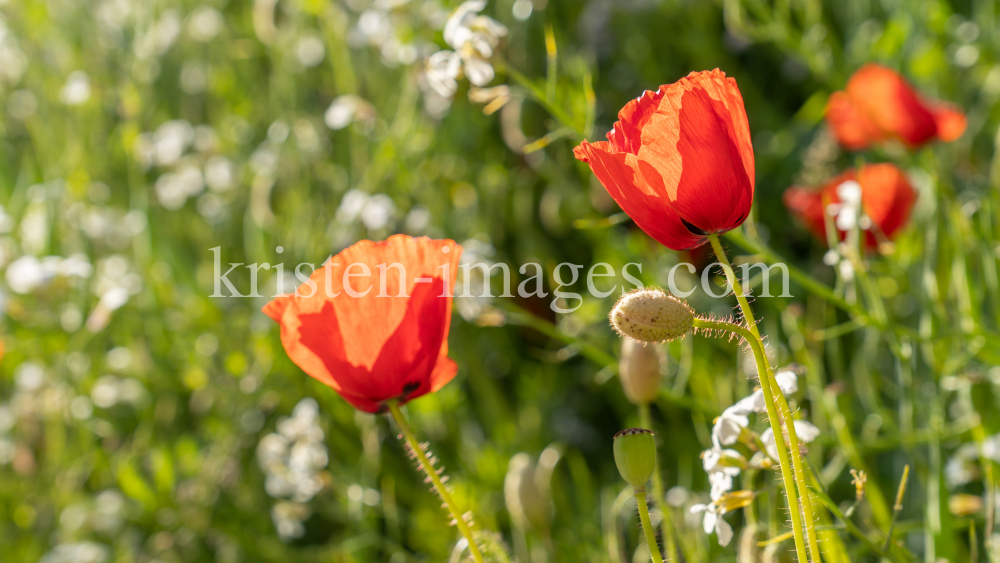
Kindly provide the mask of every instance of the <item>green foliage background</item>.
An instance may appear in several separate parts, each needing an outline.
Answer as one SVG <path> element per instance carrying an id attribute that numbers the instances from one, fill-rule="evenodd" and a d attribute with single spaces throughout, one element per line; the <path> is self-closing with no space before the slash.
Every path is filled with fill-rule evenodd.
<path id="1" fill-rule="evenodd" d="M 643 282 L 660 285 L 673 263 L 705 259 L 665 250 L 624 219 L 571 149 L 580 138 L 600 139 L 627 100 L 697 70 L 720 68 L 737 80 L 746 102 L 757 160 L 755 209 L 745 232 L 752 248 L 728 241 L 731 254 L 753 254 L 768 244 L 803 275 L 844 291 L 822 259 L 825 249 L 788 218 L 780 194 L 796 182 L 814 183 L 856 162 L 857 154 L 823 151 L 825 98 L 868 60 L 897 68 L 927 96 L 953 101 L 968 111 L 969 129 L 960 140 L 911 152 L 893 146 L 861 154 L 866 161 L 893 161 L 912 173 L 921 196 L 911 225 L 898 237 L 894 254 L 866 256 L 868 274 L 887 315 L 880 322 L 868 299 L 842 306 L 795 281 L 791 299 L 760 297 L 754 304 L 778 366 L 795 360 L 809 368 L 794 402 L 823 432 L 808 455 L 836 504 L 854 501 L 849 467 L 869 472 L 869 497 L 853 518 L 865 535 L 881 545 L 902 467 L 914 467 L 896 529 L 899 560 L 990 560 L 987 510 L 959 518 L 947 510 L 954 492 L 990 497 L 996 472 L 990 460 L 974 467 L 977 478 L 959 488 L 948 487 L 943 468 L 956 448 L 1000 432 L 997 274 L 1000 162 L 995 153 L 1000 77 L 997 9 L 994 1 L 535 0 L 530 18 L 516 20 L 509 0 L 492 1 L 484 11 L 510 28 L 495 62 L 498 84 L 509 83 L 521 115 L 506 108 L 490 116 L 467 100 L 465 80 L 445 117 L 425 112 L 417 63 L 386 65 L 379 47 L 351 39 L 368 0 L 250 2 L 5 0 L 0 12 L 0 200 L 8 217 L 0 248 L 4 268 L 21 255 L 84 255 L 98 270 L 88 279 L 61 275 L 22 294 L 4 287 L 0 397 L 12 424 L 0 426 L 10 456 L 0 467 L 0 560 L 61 562 L 57 546 L 94 541 L 112 561 L 444 561 L 458 537 L 416 472 L 386 418 L 359 414 L 331 390 L 303 374 L 282 351 L 276 326 L 258 311 L 268 298 L 211 299 L 214 246 L 226 262 L 316 263 L 357 240 L 403 232 L 453 238 L 494 261 L 593 264 L 641 263 Z M 628 559 L 642 541 L 630 509 L 614 515 L 614 500 L 623 488 L 611 456 L 611 435 L 639 421 L 614 376 L 619 341 L 605 320 L 615 296 L 587 299 L 575 313 L 556 316 L 545 303 L 495 299 L 478 319 L 455 315 L 449 347 L 461 370 L 452 384 L 407 406 L 412 422 L 447 468 L 459 502 L 519 555 L 530 551 L 532 561 L 606 561 L 617 548 Z M 666 484 L 706 498 L 708 487 L 699 458 L 715 415 L 754 389 L 735 343 L 690 336 L 671 345 L 664 387 L 653 413 Z M 280 540 L 255 448 L 305 396 L 317 399 L 330 460 L 301 538 Z M 154 187 L 171 166 L 143 166 L 140 135 L 176 118 L 211 127 L 217 141 L 204 151 L 186 150 L 200 164 L 214 155 L 230 159 L 236 179 L 229 190 L 205 191 L 174 210 L 163 206 Z M 536 459 L 546 447 L 557 460 L 551 482 L 551 530 L 514 526 L 503 488 L 509 460 L 521 451 Z M 763 485 L 759 532 L 722 549 L 681 506 L 673 516 L 688 561 L 735 560 L 737 547 L 785 532 L 775 483 Z M 95 332 L 83 323 L 98 306 L 95 278 L 108 257 L 121 256 L 142 287 Z M 400 42 L 444 46 L 440 30 L 423 18 L 433 4 L 412 0 L 388 10 Z M 337 211 L 351 189 L 392 198 L 392 218 L 377 229 Z M 323 125 L 331 100 L 354 93 L 372 105 L 374 116 L 337 131 Z M 103 375 L 141 384 L 135 401 L 85 409 Z M 835 529 L 824 542 L 832 561 L 876 561 L 860 539 Z M 218 34 L 201 40 L 191 31 L 193 14 L 207 5 L 224 16 Z M 91 94 L 79 105 L 64 104 L 67 79 L 82 69 Z M 730 315 L 733 303 L 697 292 L 689 301 L 698 312 Z M 320 38 L 325 54 L 318 66 L 304 66 L 297 51 L 304 36 Z M 123 498 L 116 525 L 98 525 L 107 490 Z M 276 287 L 273 269 L 260 277 L 262 293 Z M 525 155 L 516 135 L 530 141 L 550 136 Z M 743 512 L 728 517 L 740 533 Z M 546 52 L 547 25 L 557 50 Z M 174 38 L 161 27 L 176 19 Z"/>

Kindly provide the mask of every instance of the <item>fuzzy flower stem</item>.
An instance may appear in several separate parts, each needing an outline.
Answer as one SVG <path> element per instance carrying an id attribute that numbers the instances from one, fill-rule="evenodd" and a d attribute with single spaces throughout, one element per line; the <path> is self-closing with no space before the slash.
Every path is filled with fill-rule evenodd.
<path id="1" fill-rule="evenodd" d="M 756 326 L 756 322 L 738 279 L 720 243 L 718 235 L 710 234 L 708 238 L 734 292 L 747 325 L 747 330 L 753 338 L 743 335 L 752 346 L 759 349 L 755 355 L 757 360 L 758 374 L 768 407 L 776 443 L 783 447 L 779 425 L 782 420 L 792 449 L 791 462 L 798 491 L 798 500 L 802 513 L 810 558 L 815 563 L 822 561 L 818 552 L 818 540 L 815 529 L 815 519 L 812 508 L 812 503 L 806 483 L 806 477 L 793 420 L 789 407 L 777 383 L 773 372 L 764 352 L 764 346 Z M 787 494 L 790 500 L 794 494 L 789 482 L 782 475 Z M 798 558 L 800 562 L 807 561 L 799 549 L 800 536 L 796 536 Z M 772 407 L 780 411 L 780 419 L 771 416 L 770 411 Z M 787 457 L 781 462 L 783 474 L 788 461 Z M 793 509 L 793 532 L 795 522 L 799 517 Z"/>
<path id="2" fill-rule="evenodd" d="M 651 480 L 654 506 L 658 508 L 662 515 L 660 525 L 664 538 L 665 544 L 664 546 L 668 560 L 676 560 L 676 547 L 674 533 L 672 526 L 672 511 L 665 503 L 665 497 L 662 479 L 660 472 L 659 456 L 657 456 Z M 639 411 L 640 427 L 648 429 L 652 428 L 649 404 L 641 404 L 637 407 Z"/>
<path id="3" fill-rule="evenodd" d="M 775 437 L 775 443 L 778 453 L 778 459 L 782 480 L 789 506 L 797 557 L 798 561 L 804 563 L 808 560 L 806 556 L 806 550 L 800 511 L 795 493 L 795 482 L 791 469 L 790 457 L 785 441 L 780 437 L 783 436 L 781 419 L 776 406 L 771 386 L 770 378 L 765 376 L 760 378 L 761 388 L 764 395 L 767 412 L 770 424 Z M 733 323 L 696 318 L 693 325 L 696 328 L 733 332 L 747 341 L 754 355 L 759 371 L 765 373 L 763 367 L 766 362 L 762 347 L 747 328 Z"/>
<path id="4" fill-rule="evenodd" d="M 444 502 L 452 516 L 457 527 L 468 543 L 470 552 L 476 563 L 484 563 L 483 557 L 469 528 L 451 495 L 445 487 L 440 477 L 434 469 L 432 464 L 415 436 L 399 406 L 397 401 L 393 400 L 387 403 L 390 412 L 406 441 L 416 456 L 417 460 L 425 473 L 430 479 L 434 487 Z"/>
<path id="5" fill-rule="evenodd" d="M 636 500 L 640 518 L 647 542 L 652 562 L 655 563 L 664 563 L 660 553 L 655 534 L 655 530 L 652 526 L 647 505 L 645 487 L 634 487 L 634 495 Z"/>

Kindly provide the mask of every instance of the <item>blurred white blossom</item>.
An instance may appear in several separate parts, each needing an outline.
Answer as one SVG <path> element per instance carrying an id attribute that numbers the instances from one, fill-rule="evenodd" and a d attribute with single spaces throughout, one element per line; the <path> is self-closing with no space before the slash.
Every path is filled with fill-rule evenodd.
<path id="1" fill-rule="evenodd" d="M 295 52 L 297 60 L 303 67 L 310 68 L 314 67 L 321 63 L 325 55 L 325 47 L 322 38 L 316 35 L 306 35 L 299 38 L 295 47 Z"/>
<path id="2" fill-rule="evenodd" d="M 328 128 L 335 130 L 343 129 L 355 121 L 369 123 L 374 119 L 376 114 L 373 106 L 358 96 L 348 94 L 337 97 L 333 100 L 324 115 L 324 121 Z"/>
<path id="3" fill-rule="evenodd" d="M 61 101 L 67 105 L 81 105 L 89 100 L 91 93 L 90 81 L 88 75 L 83 71 L 78 70 L 71 73 L 68 77 L 66 83 L 60 92 L 59 96 Z"/>
<path id="4" fill-rule="evenodd" d="M 222 14 L 217 10 L 209 6 L 201 6 L 193 11 L 188 20 L 188 33 L 197 41 L 206 42 L 212 39 L 219 34 L 225 24 Z"/>
<path id="5" fill-rule="evenodd" d="M 42 557 L 38 563 L 103 563 L 109 560 L 112 551 L 107 546 L 93 542 L 85 541 L 86 542 L 66 543 L 58 545 Z"/>
<path id="6" fill-rule="evenodd" d="M 327 466 L 328 458 L 324 432 L 318 425 L 319 409 L 315 399 L 305 398 L 297 404 L 290 417 L 279 421 L 276 432 L 266 435 L 258 444 L 256 453 L 259 466 L 265 474 L 265 491 L 273 498 L 286 500 L 276 503 L 272 509 L 272 518 L 280 537 L 286 541 L 301 536 L 303 532 L 302 523 L 312 512 L 305 504 L 323 489 L 324 482 L 319 473 Z"/>

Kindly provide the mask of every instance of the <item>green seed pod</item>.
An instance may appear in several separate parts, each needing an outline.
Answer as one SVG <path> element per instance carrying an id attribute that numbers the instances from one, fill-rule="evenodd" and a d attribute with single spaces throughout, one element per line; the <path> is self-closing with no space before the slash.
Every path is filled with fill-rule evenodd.
<path id="1" fill-rule="evenodd" d="M 656 455 L 656 448 L 653 432 L 649 430 L 640 428 L 632 428 L 618 432 L 614 437 L 614 453 L 616 464 L 621 475 L 629 484 L 636 488 L 643 488 L 650 478 L 654 470 Z"/>
<path id="2" fill-rule="evenodd" d="M 624 337 L 629 337 L 642 342 L 653 343 L 673 340 L 684 336 L 692 327 L 694 315 L 693 311 L 686 303 L 659 289 L 644 289 L 631 292 L 622 297 L 611 311 L 610 317 L 611 323 L 617 332 Z"/>
<path id="3" fill-rule="evenodd" d="M 625 393 L 630 402 L 637 405 L 649 404 L 655 400 L 659 393 L 662 376 L 662 367 L 665 358 L 661 348 L 656 345 L 648 345 L 626 337 L 623 342 L 619 367 L 619 377 Z"/>

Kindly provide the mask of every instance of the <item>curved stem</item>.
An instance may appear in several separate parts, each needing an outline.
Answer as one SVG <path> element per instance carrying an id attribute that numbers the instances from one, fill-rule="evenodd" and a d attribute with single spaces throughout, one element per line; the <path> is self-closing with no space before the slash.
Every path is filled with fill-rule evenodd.
<path id="1" fill-rule="evenodd" d="M 644 487 L 635 487 L 634 494 L 642 525 L 647 542 L 652 562 L 655 563 L 664 563 L 656 540 L 654 528 L 652 526 L 646 502 L 646 493 Z"/>
<path id="2" fill-rule="evenodd" d="M 775 439 L 782 482 L 789 507 L 798 562 L 807 562 L 806 549 L 801 516 L 794 478 L 792 474 L 788 450 L 783 437 L 782 424 L 772 392 L 770 378 L 765 375 L 760 380 L 769 420 Z M 763 369 L 766 362 L 762 347 L 747 328 L 733 323 L 695 318 L 692 325 L 696 328 L 727 331 L 739 335 L 747 341 L 755 357 L 759 372 L 767 374 Z"/>
<path id="3" fill-rule="evenodd" d="M 476 543 L 472 533 L 459 510 L 457 505 L 445 486 L 411 429 L 397 402 L 394 400 L 387 403 L 390 412 L 406 441 L 416 456 L 421 468 L 426 474 L 451 514 L 457 527 L 468 543 L 470 552 L 477 563 L 484 563 L 483 557 Z"/>
<path id="4" fill-rule="evenodd" d="M 664 537 L 666 556 L 668 560 L 675 560 L 677 552 L 672 525 L 672 511 L 665 503 L 665 496 L 661 474 L 659 456 L 656 455 L 654 465 L 654 471 L 652 477 L 652 484 L 653 504 L 662 514 L 660 525 Z M 650 410 L 649 404 L 640 404 L 638 408 L 641 428 L 652 429 Z"/>
<path id="5" fill-rule="evenodd" d="M 815 520 L 810 496 L 806 483 L 806 479 L 793 420 L 787 402 L 778 386 L 773 372 L 764 352 L 764 347 L 753 315 L 738 279 L 718 239 L 718 235 L 712 234 L 708 238 L 724 270 L 737 299 L 752 338 L 759 350 L 761 356 L 758 360 L 758 373 L 766 399 L 769 403 L 773 401 L 779 411 L 787 433 L 790 447 L 794 450 L 791 459 L 798 491 L 798 497 L 805 523 L 805 530 L 808 541 L 809 554 L 813 563 L 819 563 L 818 542 L 814 524 Z M 779 428 L 775 428 L 772 420 L 776 444 L 781 442 Z M 768 390 L 773 385 L 771 397 L 767 397 Z M 786 491 L 791 497 L 791 490 L 786 486 Z M 800 554 L 799 559 L 803 560 Z"/>

